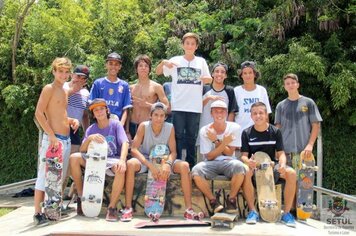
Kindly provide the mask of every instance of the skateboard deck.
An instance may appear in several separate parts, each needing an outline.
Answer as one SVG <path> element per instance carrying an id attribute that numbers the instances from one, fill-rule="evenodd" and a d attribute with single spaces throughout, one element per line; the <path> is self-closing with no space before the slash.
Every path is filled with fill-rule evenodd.
<path id="1" fill-rule="evenodd" d="M 151 171 L 148 171 L 147 180 L 145 199 L 144 208 L 145 214 L 153 221 L 158 221 L 164 209 L 165 200 L 166 186 L 166 181 L 160 180 L 155 180 L 152 175 Z M 151 149 L 149 159 L 157 169 L 161 170 L 162 166 L 168 158 L 169 153 L 169 149 L 167 145 L 162 144 L 158 144 Z"/>
<path id="2" fill-rule="evenodd" d="M 44 161 L 46 165 L 45 168 L 45 196 L 44 201 L 42 205 L 44 209 L 45 214 L 49 220 L 58 221 L 61 217 L 62 193 L 62 178 L 63 158 L 62 154 L 63 150 L 62 143 L 59 141 L 57 150 L 51 147 L 47 149 L 45 158 L 41 161 Z"/>
<path id="3" fill-rule="evenodd" d="M 202 226 L 208 226 L 211 224 L 208 222 L 193 220 L 160 220 L 158 221 L 146 221 L 140 222 L 134 225 L 135 228 L 144 228 L 163 227 L 183 227 Z"/>
<path id="4" fill-rule="evenodd" d="M 86 162 L 84 179 L 83 184 L 83 192 L 81 200 L 82 202 L 82 209 L 85 216 L 90 217 L 97 217 L 100 213 L 103 200 L 103 194 L 105 178 L 106 167 L 108 147 L 106 140 L 102 143 L 91 141 L 89 144 L 87 152 L 85 156 Z"/>
<path id="5" fill-rule="evenodd" d="M 231 230 L 234 226 L 234 222 L 238 220 L 238 214 L 220 213 L 215 213 L 211 218 L 212 221 L 211 226 L 213 228 L 217 226 L 224 226 L 222 227 L 228 226 Z"/>
<path id="6" fill-rule="evenodd" d="M 255 175 L 257 188 L 257 194 L 259 210 L 262 219 L 267 222 L 276 222 L 279 220 L 281 211 L 280 206 L 277 199 L 274 180 L 273 171 L 273 163 L 267 153 L 261 152 L 257 152 L 254 154 L 254 158 L 256 161 L 257 167 L 255 171 Z"/>
<path id="7" fill-rule="evenodd" d="M 313 205 L 313 188 L 315 175 L 314 171 L 318 170 L 315 164 L 315 160 L 312 152 L 307 159 L 304 150 L 299 155 L 295 155 L 293 161 L 296 166 L 297 174 L 297 183 L 298 187 L 296 195 L 297 195 L 297 219 L 305 220 L 311 217 L 314 206 Z"/>

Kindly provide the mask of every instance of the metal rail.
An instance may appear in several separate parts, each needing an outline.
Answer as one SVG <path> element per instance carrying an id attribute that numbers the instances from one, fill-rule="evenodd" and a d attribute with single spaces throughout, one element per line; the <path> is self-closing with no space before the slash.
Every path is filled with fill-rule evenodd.
<path id="1" fill-rule="evenodd" d="M 36 182 L 36 178 L 31 179 L 22 181 L 9 184 L 0 186 L 0 191 L 9 190 L 15 188 L 21 187 L 23 186 L 32 185 Z"/>
<path id="2" fill-rule="evenodd" d="M 317 162 L 318 170 L 316 174 L 317 178 L 316 177 L 317 182 L 318 183 L 316 183 L 318 187 L 322 187 L 323 166 L 323 157 L 322 138 L 322 127 L 320 124 L 320 127 L 317 140 Z M 322 194 L 319 192 L 317 192 L 317 196 L 316 200 L 317 202 L 317 206 L 318 206 L 320 210 L 322 206 Z"/>
<path id="3" fill-rule="evenodd" d="M 323 193 L 332 196 L 340 197 L 346 200 L 351 202 L 356 203 L 356 197 L 342 193 L 337 192 L 335 191 L 320 187 L 316 186 L 313 186 L 313 190 L 317 192 L 318 193 L 322 194 Z"/>

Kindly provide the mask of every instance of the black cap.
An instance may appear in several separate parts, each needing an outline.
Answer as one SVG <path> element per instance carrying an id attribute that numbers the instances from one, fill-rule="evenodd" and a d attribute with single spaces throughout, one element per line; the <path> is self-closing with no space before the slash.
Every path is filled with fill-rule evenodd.
<path id="1" fill-rule="evenodd" d="M 241 63 L 241 69 L 243 69 L 247 67 L 249 67 L 253 69 L 255 68 L 256 64 L 255 62 L 251 61 L 243 61 L 245 62 Z"/>
<path id="2" fill-rule="evenodd" d="M 89 78 L 89 73 L 90 75 L 89 68 L 87 66 L 83 65 L 79 65 L 74 69 L 73 73 L 79 75 L 86 76 L 84 77 Z"/>
<path id="3" fill-rule="evenodd" d="M 112 60 L 122 62 L 122 58 L 121 57 L 118 53 L 114 52 L 112 53 L 110 53 L 107 57 L 106 61 Z"/>

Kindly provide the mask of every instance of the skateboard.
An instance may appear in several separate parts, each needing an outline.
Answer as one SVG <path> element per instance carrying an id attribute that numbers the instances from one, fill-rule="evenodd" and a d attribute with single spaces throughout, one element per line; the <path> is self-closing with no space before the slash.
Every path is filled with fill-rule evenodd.
<path id="1" fill-rule="evenodd" d="M 144 205 L 144 210 L 146 215 L 154 222 L 158 221 L 164 209 L 166 188 L 166 181 L 160 180 L 155 180 L 152 175 L 151 171 L 148 171 L 147 179 L 146 192 L 144 199 L 145 200 Z M 149 159 L 157 169 L 161 170 L 162 166 L 168 158 L 169 153 L 169 149 L 167 145 L 162 144 L 158 144 L 153 147 L 150 152 Z"/>
<path id="2" fill-rule="evenodd" d="M 257 189 L 257 194 L 259 210 L 262 219 L 267 222 L 276 222 L 279 220 L 281 211 L 280 206 L 277 199 L 274 180 L 273 173 L 273 169 L 274 161 L 273 163 L 267 153 L 261 152 L 257 152 L 253 155 L 256 162 L 256 167 L 255 174 Z"/>
<path id="3" fill-rule="evenodd" d="M 140 222 L 134 225 L 135 228 L 144 228 L 163 227 L 184 227 L 203 226 L 208 226 L 211 224 L 208 222 L 192 220 L 161 220 L 159 221 L 146 221 Z"/>
<path id="4" fill-rule="evenodd" d="M 63 148 L 61 142 L 58 143 L 58 148 L 54 149 L 53 147 L 49 147 L 46 152 L 45 158 L 41 159 L 46 163 L 45 170 L 45 196 L 44 201 L 42 205 L 45 214 L 49 220 L 56 221 L 60 220 L 61 216 L 62 196 L 62 177 L 63 159 L 62 154 Z"/>
<path id="5" fill-rule="evenodd" d="M 103 194 L 105 178 L 106 167 L 108 147 L 106 140 L 102 143 L 91 141 L 89 144 L 87 152 L 84 156 L 86 160 L 85 172 L 83 184 L 83 193 L 81 198 L 82 204 L 82 209 L 85 216 L 90 217 L 97 217 L 100 213 L 103 200 Z"/>
<path id="6" fill-rule="evenodd" d="M 217 226 L 224 226 L 222 227 L 228 226 L 231 230 L 234 226 L 234 222 L 238 220 L 238 214 L 220 213 L 215 213 L 211 218 L 212 221 L 211 226 L 213 228 Z"/>
<path id="7" fill-rule="evenodd" d="M 298 155 L 293 155 L 293 166 L 297 172 L 297 186 L 298 186 L 296 195 L 297 203 L 296 201 L 297 207 L 297 218 L 301 220 L 305 220 L 311 217 L 313 209 L 316 207 L 313 204 L 313 188 L 315 175 L 314 171 L 318 171 L 318 167 L 315 164 L 315 160 L 313 154 L 311 153 L 308 158 L 305 156 L 305 152 L 303 151 Z"/>

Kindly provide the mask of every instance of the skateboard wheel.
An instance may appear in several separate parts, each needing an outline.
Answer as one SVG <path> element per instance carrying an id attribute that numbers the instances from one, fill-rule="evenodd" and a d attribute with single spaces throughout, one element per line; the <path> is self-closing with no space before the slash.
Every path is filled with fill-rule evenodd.
<path id="1" fill-rule="evenodd" d="M 90 156 L 88 154 L 84 154 L 83 156 L 85 159 L 89 159 Z"/>
<path id="2" fill-rule="evenodd" d="M 160 216 L 158 213 L 155 213 L 153 219 L 154 217 L 154 220 L 155 222 L 159 220 Z"/>
<path id="3" fill-rule="evenodd" d="M 160 197 L 159 199 L 160 203 L 163 203 L 164 201 L 164 197 Z"/>
<path id="4" fill-rule="evenodd" d="M 96 202 L 100 204 L 101 203 L 101 199 L 99 198 L 100 199 L 96 199 Z"/>
<path id="5" fill-rule="evenodd" d="M 200 220 L 204 218 L 205 216 L 205 215 L 203 212 L 199 212 L 197 215 L 199 219 Z"/>
<path id="6" fill-rule="evenodd" d="M 105 156 L 101 156 L 101 160 L 105 160 Z"/>
<path id="7" fill-rule="evenodd" d="M 146 202 L 150 199 L 149 198 L 146 194 L 144 197 L 145 202 Z"/>
<path id="8" fill-rule="evenodd" d="M 87 199 L 83 196 L 82 195 L 81 200 L 82 202 L 86 200 Z"/>
<path id="9" fill-rule="evenodd" d="M 229 223 L 229 227 L 231 230 L 234 226 L 234 223 L 232 222 Z"/>
<path id="10" fill-rule="evenodd" d="M 312 208 L 314 211 L 317 209 L 317 206 L 314 204 L 313 203 Z"/>
<path id="11" fill-rule="evenodd" d="M 314 166 L 313 170 L 316 171 L 320 170 L 319 169 L 319 167 L 318 166 Z"/>
<path id="12" fill-rule="evenodd" d="M 42 162 L 46 162 L 46 158 L 42 158 L 42 160 L 41 158 Z"/>
<path id="13" fill-rule="evenodd" d="M 216 222 L 214 220 L 211 224 L 212 227 L 215 227 L 216 226 Z"/>

